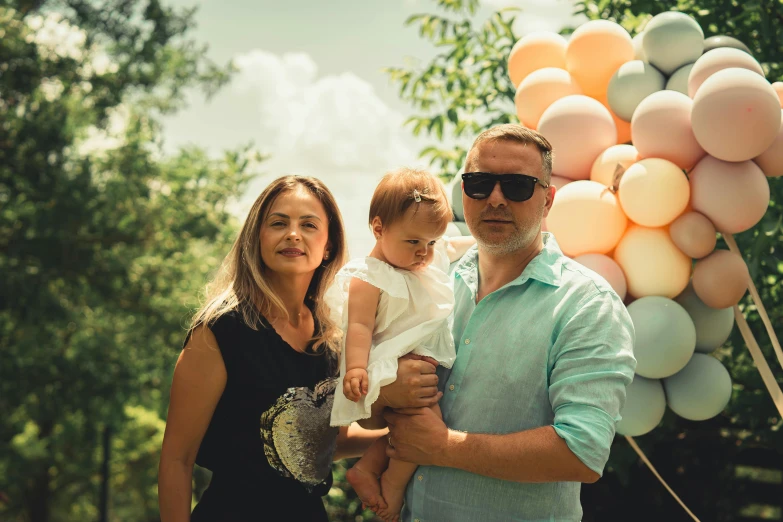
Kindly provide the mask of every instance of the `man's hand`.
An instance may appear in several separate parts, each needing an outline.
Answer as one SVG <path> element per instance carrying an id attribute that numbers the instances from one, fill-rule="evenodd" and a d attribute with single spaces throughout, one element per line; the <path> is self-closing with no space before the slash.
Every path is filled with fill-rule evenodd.
<path id="1" fill-rule="evenodd" d="M 369 379 L 366 369 L 362 368 L 354 368 L 347 371 L 344 377 L 343 386 L 343 392 L 346 398 L 356 403 L 362 396 L 366 395 L 368 391 Z"/>
<path id="2" fill-rule="evenodd" d="M 384 417 L 388 424 L 390 431 L 389 438 L 390 446 L 386 448 L 388 457 L 423 465 L 432 465 L 443 466 L 448 465 L 444 456 L 448 446 L 450 434 L 449 430 L 441 418 L 430 408 L 410 408 L 398 410 L 396 412 L 388 411 L 384 413 Z"/>
<path id="3" fill-rule="evenodd" d="M 435 373 L 437 361 L 429 357 L 409 354 L 399 359 L 396 381 L 381 388 L 378 401 L 382 406 L 394 408 L 414 408 L 434 406 L 443 394 L 437 390 L 438 378 Z"/>

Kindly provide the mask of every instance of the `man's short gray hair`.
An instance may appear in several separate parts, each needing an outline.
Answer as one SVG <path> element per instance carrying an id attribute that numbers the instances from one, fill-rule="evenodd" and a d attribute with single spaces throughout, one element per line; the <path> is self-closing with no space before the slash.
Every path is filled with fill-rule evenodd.
<path id="1" fill-rule="evenodd" d="M 547 182 L 551 181 L 553 156 L 552 147 L 548 140 L 544 136 L 537 132 L 518 124 L 502 124 L 490 128 L 479 134 L 474 141 L 466 157 L 465 172 L 469 172 L 474 170 L 475 152 L 478 146 L 485 142 L 508 141 L 535 145 L 541 153 L 543 180 Z"/>

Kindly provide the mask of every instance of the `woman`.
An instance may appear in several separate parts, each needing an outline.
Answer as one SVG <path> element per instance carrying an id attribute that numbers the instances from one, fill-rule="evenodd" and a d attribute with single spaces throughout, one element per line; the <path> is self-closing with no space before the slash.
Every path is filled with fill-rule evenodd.
<path id="1" fill-rule="evenodd" d="M 308 521 L 328 520 L 320 497 L 331 488 L 331 459 L 360 455 L 382 432 L 364 430 L 355 425 L 339 429 L 328 426 L 336 378 L 339 331 L 331 320 L 322 296 L 347 257 L 341 214 L 330 191 L 316 178 L 288 176 L 273 181 L 256 200 L 237 239 L 209 290 L 205 305 L 196 315 L 175 369 L 159 471 L 159 496 L 162 522 L 211 521 L 230 522 L 275 519 L 285 516 Z M 392 406 L 427 406 L 436 400 L 434 367 L 420 360 L 401 364 L 397 380 L 408 384 L 407 388 L 390 386 L 384 390 L 384 404 Z M 211 484 L 191 515 L 191 476 L 194 462 L 213 471 Z"/>

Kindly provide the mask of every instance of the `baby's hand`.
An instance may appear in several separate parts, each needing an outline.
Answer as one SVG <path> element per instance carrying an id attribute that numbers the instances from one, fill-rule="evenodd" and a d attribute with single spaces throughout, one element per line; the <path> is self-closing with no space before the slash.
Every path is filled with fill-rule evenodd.
<path id="1" fill-rule="evenodd" d="M 346 372 L 343 383 L 343 390 L 345 397 L 354 402 L 357 402 L 362 396 L 367 394 L 369 381 L 367 371 L 362 368 L 354 368 Z"/>

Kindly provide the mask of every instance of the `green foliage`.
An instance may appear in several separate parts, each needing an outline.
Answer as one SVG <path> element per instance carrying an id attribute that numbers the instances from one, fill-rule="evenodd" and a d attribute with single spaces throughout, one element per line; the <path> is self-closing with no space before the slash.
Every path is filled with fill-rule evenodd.
<path id="1" fill-rule="evenodd" d="M 449 180 L 461 169 L 469 142 L 478 132 L 498 123 L 517 122 L 513 105 L 515 89 L 507 76 L 507 55 L 519 36 L 513 33 L 514 16 L 500 11 L 478 26 L 472 15 L 451 3 L 446 10 L 411 17 L 407 23 L 417 25 L 421 35 L 440 50 L 434 59 L 421 67 L 388 68 L 389 77 L 399 85 L 401 98 L 411 103 L 418 113 L 407 121 L 413 133 L 430 137 L 434 143 L 422 151 L 436 173 Z M 738 513 L 750 512 L 749 503 L 765 504 L 754 499 L 752 487 L 736 482 L 733 465 L 742 456 L 757 449 L 770 456 L 783 454 L 783 423 L 751 359 L 737 327 L 726 344 L 716 353 L 732 375 L 734 389 L 731 403 L 721 415 L 707 422 L 688 422 L 668 411 L 660 427 L 638 441 L 663 474 L 703 520 L 733 520 Z M 635 35 L 654 15 L 674 8 L 695 17 L 708 36 L 720 34 L 731 35 L 746 43 L 763 66 L 770 82 L 783 79 L 783 3 L 777 0 L 742 2 L 738 0 L 586 0 L 576 2 L 576 11 L 592 19 L 612 19 Z M 585 520 L 659 520 L 665 517 L 683 518 L 682 512 L 622 439 L 617 438 L 605 476 L 597 485 L 584 487 Z M 767 213 L 758 225 L 736 237 L 774 326 L 783 318 L 783 263 L 779 262 L 783 237 L 783 179 L 770 179 L 771 201 Z M 779 383 L 783 384 L 783 375 L 757 311 L 748 294 L 740 305 Z M 568 35 L 574 28 L 565 27 L 562 32 Z M 783 462 L 774 465 L 783 469 Z"/>
<path id="2" fill-rule="evenodd" d="M 115 1 L 96 3 L 76 0 L 44 3 L 14 2 L 0 6 L 0 268 L 3 274 L 0 284 L 0 340 L 5 360 L 0 367 L 0 409 L 5 417 L 0 429 L 0 516 L 3 520 L 56 521 L 96 519 L 102 453 L 99 438 L 104 426 L 112 428 L 111 501 L 112 520 L 155 520 L 157 516 L 156 470 L 172 368 L 188 319 L 204 281 L 227 249 L 235 223 L 226 206 L 245 187 L 253 158 L 245 148 L 215 160 L 193 147 L 168 158 L 162 154 L 158 116 L 181 107 L 184 89 L 199 87 L 209 96 L 226 81 L 231 70 L 208 62 L 202 49 L 184 36 L 192 24 L 192 13 L 179 13 L 156 2 Z M 69 34 L 72 45 L 47 41 L 37 29 L 48 24 Z"/>

